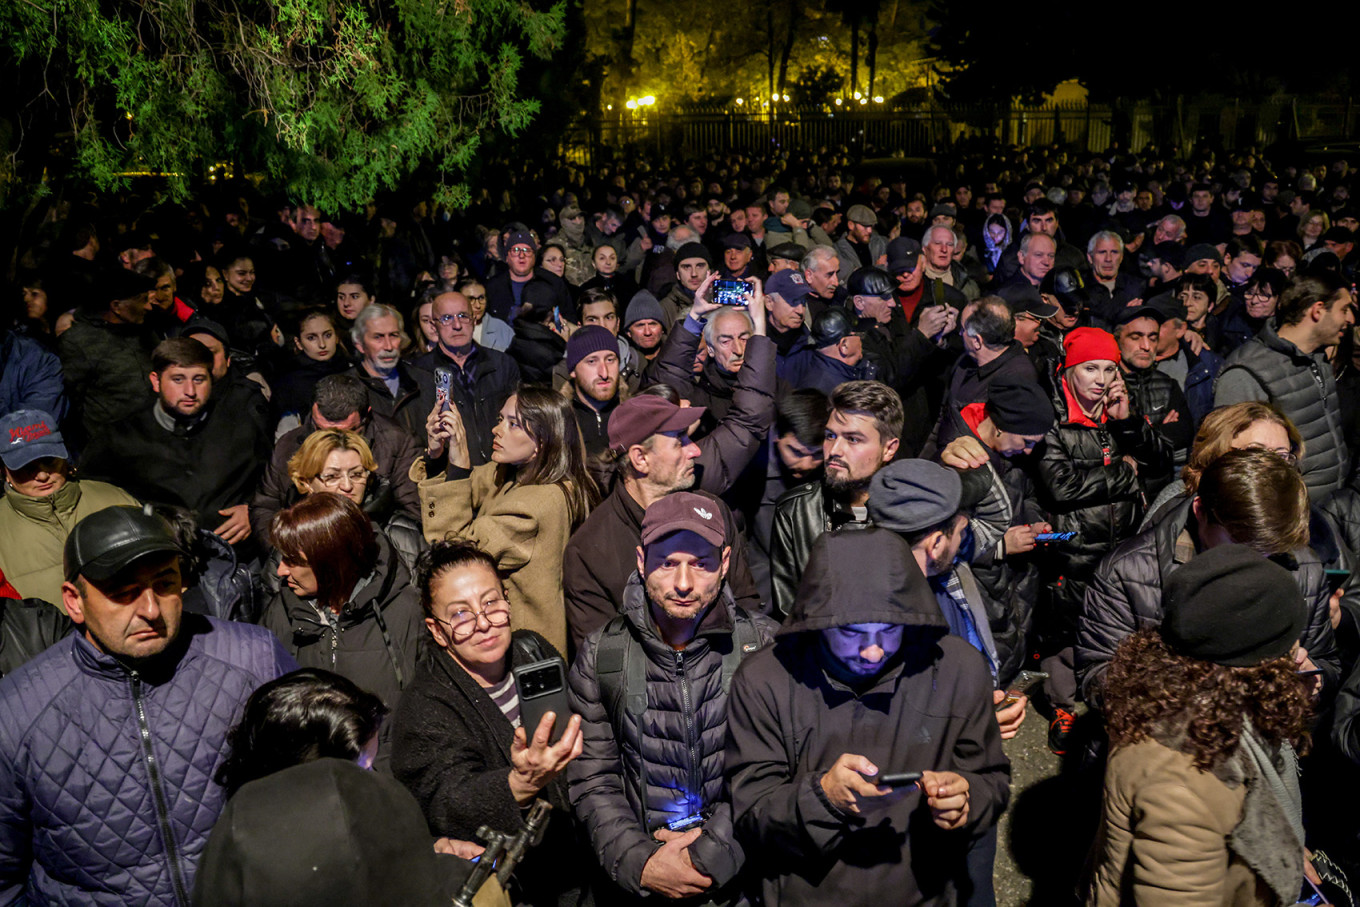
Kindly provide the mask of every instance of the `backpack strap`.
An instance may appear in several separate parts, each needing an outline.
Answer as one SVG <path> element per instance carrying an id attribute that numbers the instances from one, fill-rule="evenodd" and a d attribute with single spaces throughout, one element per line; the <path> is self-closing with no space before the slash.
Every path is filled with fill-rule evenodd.
<path id="1" fill-rule="evenodd" d="M 723 653 L 721 683 L 724 696 L 729 692 L 733 676 L 743 658 L 761 648 L 760 640 L 754 624 L 747 612 L 739 606 L 734 606 L 734 631 L 731 637 L 728 650 Z"/>
<path id="2" fill-rule="evenodd" d="M 602 704 L 610 721 L 620 758 L 622 775 L 632 785 L 646 828 L 646 766 L 640 750 L 642 716 L 647 706 L 646 671 L 646 655 L 627 617 L 618 614 L 604 628 L 596 649 L 596 676 Z M 639 735 L 639 751 L 637 760 L 626 759 L 624 751 L 628 715 L 632 718 Z"/>

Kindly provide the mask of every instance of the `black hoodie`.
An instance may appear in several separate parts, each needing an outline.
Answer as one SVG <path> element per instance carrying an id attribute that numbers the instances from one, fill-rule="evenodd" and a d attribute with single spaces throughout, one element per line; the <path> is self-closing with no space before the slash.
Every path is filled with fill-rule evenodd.
<path id="1" fill-rule="evenodd" d="M 964 640 L 951 636 L 932 592 L 905 541 L 885 529 L 824 534 L 815 544 L 788 619 L 777 635 L 776 645 L 750 656 L 737 672 L 729 695 L 727 773 L 737 831 L 755 878 L 760 878 L 766 905 L 953 904 L 953 881 L 965 875 L 964 858 L 970 837 L 996 821 L 1008 798 L 1009 768 L 993 711 L 991 676 L 979 653 Z M 884 807 L 854 816 L 832 806 L 819 781 L 845 752 L 865 756 L 884 772 L 953 771 L 969 780 L 970 808 L 966 829 L 947 833 L 935 825 L 919 789 L 899 793 Z M 862 622 L 906 625 L 902 647 L 876 677 L 852 689 L 827 669 L 819 631 Z"/>

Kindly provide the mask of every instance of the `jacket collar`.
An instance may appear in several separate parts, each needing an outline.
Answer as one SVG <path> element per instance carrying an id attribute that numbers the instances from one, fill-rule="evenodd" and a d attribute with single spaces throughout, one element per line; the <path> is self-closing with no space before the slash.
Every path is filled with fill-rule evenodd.
<path id="1" fill-rule="evenodd" d="M 5 490 L 4 498 L 19 515 L 36 521 L 45 522 L 57 519 L 59 515 L 69 515 L 74 513 L 81 497 L 80 481 L 69 479 L 64 486 L 53 494 L 45 497 L 33 497 L 21 494 L 12 488 Z"/>

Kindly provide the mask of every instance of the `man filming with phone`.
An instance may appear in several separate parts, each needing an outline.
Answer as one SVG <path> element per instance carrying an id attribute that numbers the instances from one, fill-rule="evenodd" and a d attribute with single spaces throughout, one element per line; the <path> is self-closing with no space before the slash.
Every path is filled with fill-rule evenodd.
<path id="1" fill-rule="evenodd" d="M 568 768 L 571 800 L 579 820 L 584 824 L 603 871 L 597 903 L 639 903 L 644 897 L 689 898 L 703 895 L 707 904 L 735 904 L 741 893 L 733 882 L 745 859 L 736 841 L 723 779 L 727 689 L 739 662 L 772 639 L 774 623 L 737 606 L 726 580 L 731 549 L 724 521 L 711 499 L 691 492 L 673 492 L 650 505 L 643 518 L 637 567 L 624 592 L 623 613 L 589 636 L 580 649 L 569 678 L 572 711 L 581 716 L 585 749 Z"/>

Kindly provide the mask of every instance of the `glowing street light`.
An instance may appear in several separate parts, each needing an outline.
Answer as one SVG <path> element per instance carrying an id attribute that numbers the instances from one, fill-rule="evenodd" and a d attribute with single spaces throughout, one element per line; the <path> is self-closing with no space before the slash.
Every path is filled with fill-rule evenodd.
<path id="1" fill-rule="evenodd" d="M 860 97 L 858 102 L 862 105 L 864 105 L 868 103 L 868 98 L 864 97 Z"/>
<path id="2" fill-rule="evenodd" d="M 873 99 L 874 103 L 883 103 L 884 101 L 883 96 L 875 96 Z"/>
<path id="3" fill-rule="evenodd" d="M 744 104 L 744 99 L 740 97 L 739 97 L 735 99 L 735 101 L 736 105 L 740 106 Z"/>
<path id="4" fill-rule="evenodd" d="M 628 99 L 625 105 L 627 109 L 631 110 L 635 110 L 638 106 L 637 101 L 633 99 Z"/>
<path id="5" fill-rule="evenodd" d="M 842 98 L 838 97 L 834 99 L 834 103 L 838 106 L 842 106 Z"/>
<path id="6" fill-rule="evenodd" d="M 654 95 L 649 95 L 639 98 L 637 102 L 639 106 L 651 106 L 655 104 L 656 100 Z"/>

